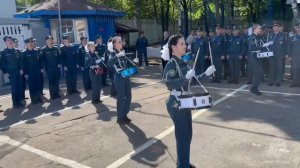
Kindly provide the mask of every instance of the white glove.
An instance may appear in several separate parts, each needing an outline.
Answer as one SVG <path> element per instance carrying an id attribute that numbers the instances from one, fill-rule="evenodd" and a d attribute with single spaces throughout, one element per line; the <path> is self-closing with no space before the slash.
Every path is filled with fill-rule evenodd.
<path id="1" fill-rule="evenodd" d="M 99 64 L 101 61 L 101 59 L 97 59 L 96 62 L 96 64 Z"/>
<path id="2" fill-rule="evenodd" d="M 209 66 L 205 72 L 205 75 L 208 76 L 209 76 L 215 72 L 216 70 L 214 65 L 211 65 L 210 68 Z"/>
<path id="3" fill-rule="evenodd" d="M 273 41 L 269 41 L 271 42 L 264 43 L 263 46 L 263 47 L 267 47 L 273 44 Z"/>
<path id="4" fill-rule="evenodd" d="M 125 56 L 125 53 L 123 51 L 117 54 L 116 53 L 116 57 L 120 57 Z"/>
<path id="5" fill-rule="evenodd" d="M 103 61 L 105 61 L 105 58 L 103 57 L 100 59 Z"/>
<path id="6" fill-rule="evenodd" d="M 185 78 L 189 80 L 190 79 L 194 76 L 195 76 L 195 72 L 192 68 L 191 70 L 189 70 L 185 76 Z"/>
<path id="7" fill-rule="evenodd" d="M 134 61 L 134 63 L 138 63 L 139 59 L 138 61 L 138 58 L 136 58 L 132 61 Z"/>

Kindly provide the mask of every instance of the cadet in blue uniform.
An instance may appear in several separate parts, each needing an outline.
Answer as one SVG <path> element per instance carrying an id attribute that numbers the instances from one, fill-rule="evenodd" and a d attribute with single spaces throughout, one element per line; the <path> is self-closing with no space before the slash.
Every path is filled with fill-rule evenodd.
<path id="1" fill-rule="evenodd" d="M 25 74 L 21 75 L 21 80 L 22 86 L 21 95 L 22 103 L 25 103 L 25 99 L 28 99 L 28 97 L 25 97 L 25 92 L 27 84 L 27 83 L 26 79 L 24 75 Z M 12 38 L 13 42 L 13 47 L 16 49 L 18 49 L 18 40 L 16 38 Z"/>
<path id="2" fill-rule="evenodd" d="M 110 59 L 108 62 L 108 66 L 111 67 L 115 67 L 116 72 L 114 78 L 117 91 L 117 114 L 118 120 L 117 118 L 117 123 L 122 124 L 126 124 L 131 122 L 131 120 L 127 116 L 130 110 L 130 106 L 132 97 L 131 90 L 131 85 L 130 78 L 124 78 L 120 73 L 121 70 L 128 68 L 132 64 L 125 58 L 125 54 L 122 48 L 122 41 L 121 37 L 115 37 L 112 39 L 113 49 L 114 47 L 114 52 L 110 53 L 112 54 Z"/>
<path id="3" fill-rule="evenodd" d="M 282 81 L 283 72 L 283 68 L 282 63 L 286 55 L 286 47 L 287 47 L 286 43 L 286 38 L 284 34 L 285 33 L 280 32 L 279 28 L 281 25 L 282 24 L 278 22 L 274 22 L 273 27 L 273 31 L 274 33 L 270 35 L 269 40 L 273 41 L 273 45 L 270 46 L 270 50 L 273 51 L 274 55 L 275 56 L 269 57 L 269 80 L 268 85 L 271 86 L 274 84 L 276 84 L 276 86 L 280 86 Z"/>
<path id="4" fill-rule="evenodd" d="M 108 59 L 107 48 L 107 47 L 104 43 L 103 45 L 103 41 L 102 36 L 98 35 L 96 38 L 96 51 L 98 55 L 102 60 L 106 65 L 107 63 Z M 105 67 L 103 67 L 104 73 L 103 71 L 102 78 L 102 87 L 108 86 L 107 85 L 107 79 L 108 69 Z"/>
<path id="5" fill-rule="evenodd" d="M 82 77 L 84 89 L 85 91 L 89 91 L 92 87 L 91 81 L 89 73 L 89 67 L 85 67 L 85 58 L 87 51 L 86 53 L 85 47 L 87 44 L 87 38 L 83 36 L 81 37 L 80 38 L 81 44 L 77 51 L 78 61 L 79 66 L 82 73 Z"/>
<path id="6" fill-rule="evenodd" d="M 45 69 L 47 76 L 49 84 L 50 99 L 56 99 L 61 97 L 59 94 L 59 86 L 61 62 L 60 56 L 59 49 L 53 45 L 53 37 L 51 36 L 46 36 L 45 38 L 46 44 L 42 49 L 42 53 L 41 57 L 42 61 L 42 64 Z"/>
<path id="7" fill-rule="evenodd" d="M 5 76 L 9 78 L 11 86 L 11 90 L 13 106 L 15 108 L 24 107 L 24 104 L 21 103 L 22 99 L 23 101 L 22 92 L 21 94 L 22 90 L 23 92 L 21 75 L 23 75 L 23 71 L 21 69 L 21 52 L 13 47 L 13 42 L 11 37 L 5 36 L 3 39 L 6 44 L 7 48 L 4 49 L 1 53 L 1 69 L 4 75 Z"/>
<path id="8" fill-rule="evenodd" d="M 92 82 L 92 103 L 95 104 L 102 102 L 100 99 L 101 91 L 102 80 L 103 68 L 104 66 L 102 61 L 95 51 L 95 46 L 93 42 L 89 42 L 87 45 L 88 51 L 85 57 L 85 64 L 86 68 L 90 68 L 89 69 L 90 78 Z"/>
<path id="9" fill-rule="evenodd" d="M 229 58 L 230 72 L 230 78 L 228 81 L 228 83 L 234 83 L 238 84 L 239 83 L 240 73 L 240 61 L 242 60 L 243 48 L 243 40 L 241 36 L 239 35 L 239 31 L 238 27 L 234 26 L 233 29 L 233 34 L 232 36 L 228 38 L 227 45 L 228 46 L 227 51 L 227 57 Z"/>
<path id="10" fill-rule="evenodd" d="M 225 53 L 226 55 L 225 48 L 226 46 L 224 38 L 221 33 L 223 27 L 219 26 L 217 27 L 216 28 L 216 36 L 213 36 L 211 39 L 211 46 L 213 61 L 214 64 L 216 69 L 215 78 L 214 76 L 213 82 L 220 83 L 221 81 L 223 69 L 222 71 L 222 62 L 225 58 Z"/>
<path id="11" fill-rule="evenodd" d="M 78 58 L 74 47 L 70 44 L 68 36 L 63 36 L 63 47 L 61 47 L 61 54 L 62 64 L 64 68 L 65 74 L 66 72 L 66 76 L 67 94 L 70 95 L 71 95 L 75 93 L 80 93 L 77 89 L 76 84 L 77 86 L 77 74 L 79 67 L 78 62 Z"/>
<path id="12" fill-rule="evenodd" d="M 142 66 L 142 62 L 144 58 L 145 64 L 147 67 L 148 65 L 147 50 L 148 42 L 147 38 L 144 36 L 144 32 L 143 31 L 139 33 L 139 37 L 136 42 L 136 46 L 138 54 L 139 62 L 139 66 Z"/>
<path id="13" fill-rule="evenodd" d="M 292 79 L 293 77 L 292 82 L 293 83 L 289 86 L 292 87 L 300 87 L 300 23 L 299 23 L 295 25 L 296 33 L 291 39 L 289 46 L 289 57 L 291 60 L 292 65 L 291 63 Z"/>
<path id="14" fill-rule="evenodd" d="M 182 91 L 181 88 L 187 91 L 189 80 L 195 75 L 195 71 L 193 69 L 189 70 L 187 63 L 180 58 L 186 53 L 186 44 L 183 36 L 179 35 L 174 35 L 170 37 L 168 44 L 169 56 L 171 59 L 167 64 L 164 73 L 163 78 L 168 88 L 171 92 L 170 96 L 166 102 L 167 110 L 174 124 L 175 128 L 175 133 L 177 152 L 177 168 L 195 168 L 195 166 L 190 164 L 190 148 L 192 137 L 192 114 L 190 109 L 178 109 L 178 102 L 175 96 L 179 94 L 180 95 Z M 205 72 L 206 75 L 211 75 L 214 71 L 209 72 Z"/>
<path id="15" fill-rule="evenodd" d="M 40 74 L 40 88 L 39 86 L 41 96 L 46 95 L 43 93 L 44 83 L 44 71 L 41 71 Z M 36 50 L 41 57 L 41 53 L 42 55 L 41 51 L 42 52 L 40 48 L 36 45 L 36 39 L 32 38 L 34 47 L 35 51 Z"/>
<path id="16" fill-rule="evenodd" d="M 204 29 L 199 28 L 196 32 L 196 36 L 193 40 L 191 44 L 191 51 L 193 55 L 194 59 L 195 59 L 199 48 L 199 52 L 198 59 L 197 61 L 195 70 L 197 74 L 203 73 L 205 71 L 206 67 L 206 59 L 208 59 L 208 54 L 209 56 L 208 49 L 208 40 L 205 36 L 205 32 Z"/>
<path id="17" fill-rule="evenodd" d="M 253 28 L 254 30 L 252 38 L 250 39 L 249 46 L 250 55 L 253 62 L 253 72 L 252 87 L 250 91 L 252 93 L 257 95 L 261 95 L 262 94 L 258 89 L 258 87 L 260 83 L 263 79 L 263 74 L 264 76 L 263 69 L 263 63 L 261 58 L 257 58 L 257 54 L 265 49 L 265 47 L 267 47 L 272 44 L 270 43 L 264 43 L 263 41 L 263 37 L 262 26 L 258 24 L 254 24 Z"/>
<path id="18" fill-rule="evenodd" d="M 40 75 L 43 70 L 42 66 L 41 57 L 39 51 L 34 49 L 34 42 L 33 38 L 29 38 L 24 41 L 26 44 L 27 49 L 22 52 L 22 62 L 21 67 L 23 71 L 28 83 L 30 96 L 32 105 L 33 104 L 41 103 L 43 102 L 41 98 L 41 88 L 40 90 L 41 84 L 40 85 L 41 79 L 41 75 Z"/>

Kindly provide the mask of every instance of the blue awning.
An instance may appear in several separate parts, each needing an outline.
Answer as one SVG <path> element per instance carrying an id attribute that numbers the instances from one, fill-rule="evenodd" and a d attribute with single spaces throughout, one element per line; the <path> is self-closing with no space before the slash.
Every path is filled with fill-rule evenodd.
<path id="1" fill-rule="evenodd" d="M 104 11 L 98 10 L 97 10 L 88 10 L 84 11 L 61 11 L 61 15 L 64 16 L 74 16 L 76 15 L 89 16 L 93 15 L 98 16 L 106 16 L 119 17 L 123 17 L 127 14 L 124 12 Z M 58 15 L 58 11 L 56 10 L 39 10 L 41 11 L 37 11 L 29 13 L 24 13 L 14 14 L 15 18 L 37 18 L 45 16 L 56 16 Z"/>

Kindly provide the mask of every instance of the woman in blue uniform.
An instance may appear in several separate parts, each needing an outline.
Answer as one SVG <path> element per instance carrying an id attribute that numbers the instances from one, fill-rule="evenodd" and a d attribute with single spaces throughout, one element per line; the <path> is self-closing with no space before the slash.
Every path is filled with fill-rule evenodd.
<path id="1" fill-rule="evenodd" d="M 192 138 L 192 114 L 190 109 L 178 109 L 178 102 L 176 98 L 177 94 L 181 94 L 182 88 L 187 91 L 189 81 L 195 74 L 194 68 L 190 70 L 186 62 L 182 60 L 182 56 L 186 55 L 186 43 L 182 35 L 172 35 L 167 44 L 163 47 L 162 54 L 162 58 L 169 61 L 166 66 L 164 73 L 164 79 L 168 89 L 171 93 L 169 98 L 166 103 L 168 113 L 173 121 L 175 128 L 175 134 L 177 150 L 177 168 L 192 168 L 196 167 L 190 164 L 190 146 Z M 205 75 L 210 76 L 215 70 L 214 65 L 205 70 Z M 183 76 L 181 76 L 179 71 L 181 71 Z M 172 60 L 169 59 L 172 58 Z"/>
<path id="2" fill-rule="evenodd" d="M 85 58 L 85 63 L 86 67 L 84 68 L 89 68 L 89 73 L 92 85 L 92 104 L 95 104 L 103 102 L 100 99 L 101 92 L 102 78 L 103 70 L 104 66 L 105 66 L 103 62 L 95 52 L 95 45 L 93 42 L 89 42 L 86 47 L 87 51 Z"/>
<path id="3" fill-rule="evenodd" d="M 133 64 L 125 57 L 125 53 L 123 49 L 122 41 L 121 37 L 114 37 L 113 39 L 112 37 L 113 51 L 110 59 L 108 62 L 108 66 L 111 67 L 115 68 L 115 71 L 114 82 L 116 86 L 117 94 L 117 123 L 120 124 L 127 124 L 131 122 L 131 121 L 127 116 L 130 110 L 130 106 L 132 97 L 131 90 L 131 85 L 130 78 L 128 77 L 123 77 L 120 72 L 125 69 L 129 68 Z"/>

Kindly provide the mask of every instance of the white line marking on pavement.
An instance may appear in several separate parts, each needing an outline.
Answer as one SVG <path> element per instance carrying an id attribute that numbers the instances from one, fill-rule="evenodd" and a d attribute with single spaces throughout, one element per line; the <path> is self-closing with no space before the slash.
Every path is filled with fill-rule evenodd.
<path id="1" fill-rule="evenodd" d="M 281 92 L 266 91 L 261 91 L 262 93 L 277 94 L 283 95 L 296 96 L 300 96 L 300 94 L 295 93 Z M 212 87 L 205 87 L 209 89 L 224 90 L 228 90 L 233 91 L 237 89 L 230 88 L 226 88 Z M 244 92 L 250 92 L 250 90 L 248 90 L 243 89 L 243 90 L 240 91 Z"/>
<path id="2" fill-rule="evenodd" d="M 72 106 L 56 111 L 50 112 L 36 117 L 25 120 L 20 121 L 11 125 L 10 125 L 3 127 L 0 128 L 0 132 L 1 130 L 5 130 L 12 127 L 23 124 L 29 121 L 45 117 L 54 114 L 52 113 L 57 113 L 61 114 L 64 111 L 71 109 L 75 107 L 80 107 L 86 104 L 88 104 L 92 101 L 88 101 Z M 134 90 L 144 87 L 155 84 L 159 83 L 161 81 L 157 81 L 153 82 L 146 84 L 135 87 L 132 89 Z M 101 96 L 101 100 L 105 99 L 111 96 L 103 96 L 102 98 Z"/>
<path id="3" fill-rule="evenodd" d="M 38 155 L 46 159 L 51 160 L 58 163 L 68 166 L 72 168 L 91 168 L 91 167 L 84 165 L 72 160 L 67 159 L 57 156 L 54 155 L 49 153 L 35 148 L 17 141 L 10 139 L 10 137 L 6 136 L 4 136 L 0 135 L 0 143 L 7 144 L 14 146 Z"/>
<path id="4" fill-rule="evenodd" d="M 167 136 L 174 131 L 174 125 L 173 125 L 158 135 L 148 141 L 142 145 L 135 149 L 131 152 L 122 157 L 106 167 L 107 168 L 116 168 L 120 166 L 130 159 L 143 151 L 148 148 L 159 140 L 161 140 L 165 137 Z M 249 85 L 244 85 L 239 88 L 232 92 L 231 92 L 214 102 L 214 105 L 216 105 L 226 100 L 238 92 L 242 90 L 248 86 Z M 203 109 L 193 113 L 192 118 L 193 120 L 205 112 L 209 110 L 207 109 Z"/>

